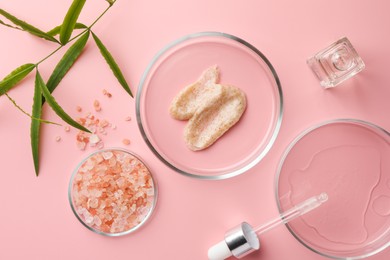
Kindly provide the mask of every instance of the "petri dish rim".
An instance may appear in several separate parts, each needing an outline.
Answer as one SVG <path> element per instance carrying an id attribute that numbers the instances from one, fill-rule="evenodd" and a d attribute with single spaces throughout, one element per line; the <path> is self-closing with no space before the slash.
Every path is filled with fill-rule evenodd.
<path id="1" fill-rule="evenodd" d="M 317 129 L 327 125 L 338 123 L 348 123 L 362 125 L 368 129 L 372 129 L 382 133 L 390 137 L 390 132 L 379 126 L 364 120 L 347 118 L 343 118 L 337 119 L 330 120 L 320 123 L 308 128 L 302 132 L 288 145 L 281 158 L 277 168 L 277 172 L 275 178 L 275 198 L 277 205 L 279 213 L 283 212 L 282 206 L 281 206 L 278 194 L 279 194 L 279 181 L 282 168 L 286 159 L 290 152 L 293 148 L 303 137 Z M 342 257 L 334 255 L 327 254 L 315 249 L 310 246 L 294 232 L 287 222 L 285 225 L 290 233 L 304 246 L 310 250 L 322 256 L 334 259 L 341 260 L 352 260 L 363 259 L 374 255 L 384 250 L 390 246 L 390 240 L 377 249 L 362 255 L 349 257 Z"/>
<path id="2" fill-rule="evenodd" d="M 158 198 L 158 190 L 157 183 L 150 169 L 146 163 L 141 159 L 139 155 L 135 154 L 135 153 L 122 148 L 113 147 L 111 148 L 107 148 L 96 151 L 89 154 L 77 165 L 71 176 L 68 187 L 68 197 L 69 203 L 73 213 L 82 225 L 93 232 L 102 235 L 110 237 L 116 237 L 126 235 L 132 233 L 137 230 L 141 228 L 145 223 L 149 221 L 156 207 L 157 202 Z M 105 152 L 106 151 L 119 151 L 130 154 L 136 158 L 145 165 L 149 172 L 152 178 L 153 183 L 154 197 L 153 204 L 144 220 L 136 226 L 128 230 L 122 232 L 116 233 L 108 233 L 97 230 L 91 227 L 84 222 L 77 213 L 74 207 L 72 197 L 72 192 L 73 180 L 77 173 L 79 168 L 92 156 L 99 153 Z"/>
<path id="3" fill-rule="evenodd" d="M 152 58 L 141 77 L 136 96 L 136 114 L 138 127 L 143 138 L 149 148 L 155 155 L 161 161 L 167 166 L 182 175 L 198 179 L 211 180 L 221 180 L 231 178 L 239 175 L 249 170 L 261 161 L 271 149 L 279 133 L 282 121 L 284 104 L 283 101 L 283 94 L 279 78 L 274 68 L 266 56 L 250 43 L 236 36 L 222 32 L 208 31 L 203 32 L 199 32 L 186 35 L 171 42 L 164 47 Z M 141 107 L 140 102 L 146 79 L 156 63 L 174 47 L 184 42 L 194 39 L 200 38 L 202 37 L 219 37 L 228 39 L 240 44 L 241 44 L 247 48 L 260 58 L 266 65 L 275 83 L 279 100 L 279 114 L 278 114 L 274 124 L 274 128 L 270 137 L 263 150 L 259 152 L 259 155 L 247 164 L 240 168 L 227 173 L 212 175 L 202 175 L 188 172 L 177 167 L 171 163 L 160 154 L 149 139 L 144 128 L 141 117 Z"/>

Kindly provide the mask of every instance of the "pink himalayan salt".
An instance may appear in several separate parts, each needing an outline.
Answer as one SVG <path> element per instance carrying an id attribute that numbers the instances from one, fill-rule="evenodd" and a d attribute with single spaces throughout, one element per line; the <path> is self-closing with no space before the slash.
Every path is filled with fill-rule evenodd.
<path id="1" fill-rule="evenodd" d="M 123 139 L 122 142 L 124 145 L 130 145 L 130 140 L 128 139 Z"/>
<path id="2" fill-rule="evenodd" d="M 127 231 L 141 224 L 149 215 L 154 206 L 155 196 L 155 188 L 151 174 L 145 165 L 137 158 L 126 152 L 118 150 L 109 150 L 95 153 L 85 161 L 80 167 L 73 178 L 72 189 L 72 201 L 75 211 L 83 222 L 93 229 L 106 233 L 119 233 Z"/>
<path id="3" fill-rule="evenodd" d="M 81 150 L 85 150 L 88 144 L 92 147 L 96 147 L 101 150 L 104 146 L 104 144 L 102 139 L 102 135 L 108 135 L 106 130 L 109 126 L 109 122 L 105 119 L 101 120 L 91 113 L 89 111 L 85 117 L 77 118 L 77 122 L 89 129 L 92 133 L 92 134 L 81 131 L 79 131 L 76 137 L 76 143 L 77 147 Z"/>
<path id="4" fill-rule="evenodd" d="M 128 117 L 125 117 L 125 121 L 131 121 L 131 117 L 130 116 L 126 116 Z"/>
<path id="5" fill-rule="evenodd" d="M 102 93 L 103 91 L 103 95 L 107 96 L 109 98 L 113 97 L 112 96 L 111 92 L 110 94 L 106 89 L 103 89 Z"/>

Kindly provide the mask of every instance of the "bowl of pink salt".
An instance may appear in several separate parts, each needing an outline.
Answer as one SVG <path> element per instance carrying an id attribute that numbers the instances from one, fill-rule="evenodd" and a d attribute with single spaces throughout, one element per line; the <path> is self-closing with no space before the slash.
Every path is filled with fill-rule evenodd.
<path id="1" fill-rule="evenodd" d="M 87 228 L 99 234 L 110 236 L 119 236 L 128 234 L 140 228 L 150 217 L 156 204 L 157 198 L 157 187 L 150 170 L 136 154 L 120 149 L 104 149 L 91 154 L 80 163 L 74 172 L 71 178 L 68 195 L 71 207 L 78 220 Z"/>

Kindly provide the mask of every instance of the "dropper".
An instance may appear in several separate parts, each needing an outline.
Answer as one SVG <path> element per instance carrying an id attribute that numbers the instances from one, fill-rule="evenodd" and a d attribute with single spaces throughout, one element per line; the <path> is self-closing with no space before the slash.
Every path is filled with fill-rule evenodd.
<path id="1" fill-rule="evenodd" d="M 285 224 L 292 220 L 309 212 L 318 207 L 328 200 L 328 196 L 327 193 L 321 193 L 320 195 L 314 196 L 298 204 L 292 208 L 280 214 L 279 216 L 264 224 L 254 228 L 244 221 L 241 224 L 230 230 L 225 235 L 225 239 L 211 247 L 208 252 L 209 260 L 223 260 L 233 255 L 237 258 L 241 258 L 259 249 L 260 247 L 259 236 L 281 224 Z"/>

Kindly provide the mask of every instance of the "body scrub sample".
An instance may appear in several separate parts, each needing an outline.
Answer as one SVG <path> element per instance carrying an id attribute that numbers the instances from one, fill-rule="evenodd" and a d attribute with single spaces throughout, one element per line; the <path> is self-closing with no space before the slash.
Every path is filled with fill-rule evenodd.
<path id="1" fill-rule="evenodd" d="M 98 233 L 112 236 L 126 234 L 132 232 L 140 226 L 149 218 L 155 205 L 157 196 L 155 183 L 149 170 L 142 161 L 131 153 L 121 150 L 102 150 L 91 155 L 83 161 L 73 174 L 69 189 L 69 197 L 72 208 L 78 219 L 88 228 Z"/>
<path id="2" fill-rule="evenodd" d="M 217 67 L 213 66 L 206 70 L 197 81 L 181 90 L 171 103 L 170 109 L 170 113 L 172 117 L 178 120 L 189 120 L 184 132 L 184 138 L 189 149 L 195 151 L 204 149 L 210 146 L 222 136 L 226 132 L 239 121 L 246 108 L 246 98 L 244 92 L 235 86 L 218 84 L 219 78 L 219 72 Z"/>

